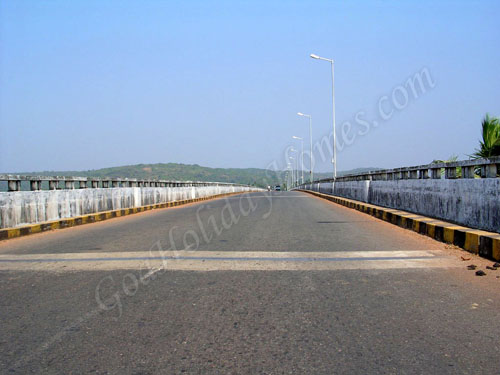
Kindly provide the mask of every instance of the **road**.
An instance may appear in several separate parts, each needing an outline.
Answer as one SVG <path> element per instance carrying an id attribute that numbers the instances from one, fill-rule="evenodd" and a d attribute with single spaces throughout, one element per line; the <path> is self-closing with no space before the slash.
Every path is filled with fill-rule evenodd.
<path id="1" fill-rule="evenodd" d="M 118 218 L 102 222 L 0 242 L 0 373 L 47 373 L 154 374 L 158 373 L 231 374 L 500 374 L 500 275 L 500 269 L 479 278 L 465 267 L 473 262 L 483 269 L 490 262 L 473 256 L 468 262 L 459 257 L 471 257 L 468 253 L 300 191 L 246 194 Z"/>

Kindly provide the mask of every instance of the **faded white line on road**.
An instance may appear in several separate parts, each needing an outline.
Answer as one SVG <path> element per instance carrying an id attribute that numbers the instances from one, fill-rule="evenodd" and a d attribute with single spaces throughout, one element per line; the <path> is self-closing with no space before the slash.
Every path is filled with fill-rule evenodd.
<path id="1" fill-rule="evenodd" d="M 421 251 L 362 251 L 340 252 L 241 252 L 191 251 L 129 252 L 42 254 L 18 255 L 0 254 L 0 270 L 28 270 L 51 271 L 88 270 L 149 269 L 151 274 L 163 269 L 176 270 L 208 271 L 227 270 L 325 270 L 348 269 L 371 269 L 455 267 L 459 266 L 458 260 L 440 251 L 419 250 Z"/>

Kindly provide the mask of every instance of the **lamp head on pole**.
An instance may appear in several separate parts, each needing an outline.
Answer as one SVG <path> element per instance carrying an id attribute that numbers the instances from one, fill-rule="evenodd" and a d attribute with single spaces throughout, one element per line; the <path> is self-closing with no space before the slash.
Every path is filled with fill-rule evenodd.
<path id="1" fill-rule="evenodd" d="M 327 61 L 333 64 L 334 63 L 333 59 L 326 58 L 319 56 L 315 54 L 311 54 L 310 57 L 316 59 Z"/>

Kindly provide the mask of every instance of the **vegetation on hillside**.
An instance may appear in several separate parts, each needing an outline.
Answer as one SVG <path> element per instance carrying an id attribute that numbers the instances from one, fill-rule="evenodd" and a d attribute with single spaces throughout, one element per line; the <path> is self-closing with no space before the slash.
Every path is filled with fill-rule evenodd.
<path id="1" fill-rule="evenodd" d="M 159 179 L 177 181 L 196 181 L 240 183 L 249 185 L 264 186 L 268 184 L 277 184 L 281 180 L 279 173 L 263 170 L 265 169 L 249 168 L 242 169 L 234 168 L 213 168 L 203 167 L 196 164 L 192 165 L 173 163 L 157 163 L 155 164 L 138 164 L 82 171 L 52 171 L 34 172 L 29 174 L 67 176 L 76 176 L 106 178 L 121 178 L 154 179 Z"/>
<path id="2" fill-rule="evenodd" d="M 155 164 L 143 164 L 122 166 L 82 171 L 50 171 L 23 173 L 22 174 L 53 176 L 78 176 L 87 177 L 110 178 L 118 177 L 127 178 L 150 179 L 162 179 L 176 181 L 205 181 L 237 183 L 265 187 L 269 185 L 284 185 L 286 175 L 285 171 L 274 171 L 256 168 L 213 168 L 203 167 L 196 164 L 192 165 L 173 163 L 159 163 Z M 378 168 L 359 168 L 354 170 L 345 171 L 338 174 L 360 173 L 369 170 L 373 170 Z M 331 178 L 331 173 L 314 173 L 314 179 Z M 307 178 L 307 174 L 304 170 L 304 177 Z"/>

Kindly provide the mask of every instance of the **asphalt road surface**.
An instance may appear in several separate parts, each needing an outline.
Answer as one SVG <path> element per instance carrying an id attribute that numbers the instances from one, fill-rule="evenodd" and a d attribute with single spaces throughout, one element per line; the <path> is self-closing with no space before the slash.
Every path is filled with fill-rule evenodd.
<path id="1" fill-rule="evenodd" d="M 245 194 L 178 207 L 147 212 L 102 222 L 0 242 L 0 373 L 180 374 L 500 374 L 500 271 L 485 270 L 488 261 L 352 210 L 298 191 Z M 473 263 L 488 273 L 480 278 L 465 267 Z"/>

